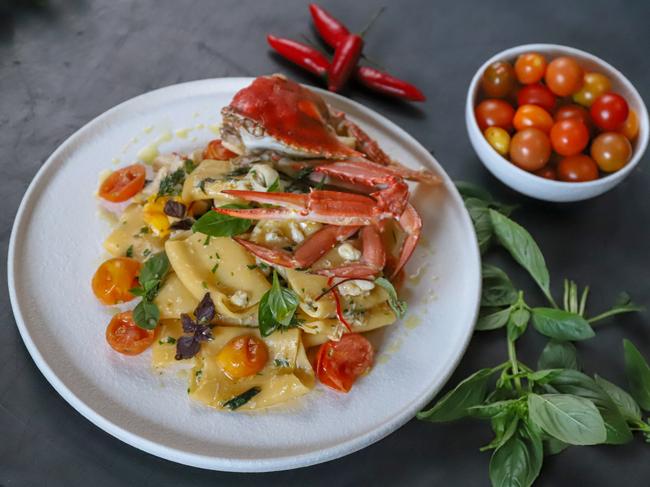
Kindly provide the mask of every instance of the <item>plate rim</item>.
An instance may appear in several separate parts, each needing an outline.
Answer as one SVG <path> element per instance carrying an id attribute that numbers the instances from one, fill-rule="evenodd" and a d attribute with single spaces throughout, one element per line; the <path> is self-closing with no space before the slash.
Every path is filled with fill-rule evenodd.
<path id="1" fill-rule="evenodd" d="M 364 434 L 319 450 L 312 450 L 299 455 L 277 456 L 261 459 L 223 457 L 193 453 L 156 442 L 133 433 L 103 416 L 78 397 L 53 371 L 32 339 L 22 312 L 16 292 L 16 265 L 17 237 L 28 223 L 23 216 L 36 200 L 41 182 L 48 172 L 59 168 L 54 166 L 61 153 L 76 145 L 85 132 L 101 124 L 114 113 L 153 94 L 161 95 L 165 92 L 219 83 L 250 83 L 254 77 L 222 77 L 198 80 L 170 85 L 146 92 L 121 102 L 93 118 L 60 143 L 35 174 L 22 198 L 13 222 L 7 256 L 7 278 L 11 307 L 21 337 L 32 359 L 39 370 L 60 396 L 85 418 L 105 432 L 131 446 L 150 454 L 170 461 L 204 469 L 234 472 L 265 472 L 287 470 L 313 465 L 339 458 L 360 450 L 382 439 L 405 424 L 442 389 L 462 359 L 471 339 L 479 309 L 481 291 L 480 254 L 475 237 L 470 244 L 472 251 L 468 256 L 477 272 L 474 284 L 474 306 L 470 314 L 472 323 L 467 328 L 456 358 L 445 365 L 444 373 L 440 374 L 436 386 L 414 400 L 389 422 Z M 351 105 L 355 110 L 378 121 L 426 155 L 426 162 L 432 166 L 438 165 L 443 171 L 439 174 L 449 195 L 461 209 L 461 222 L 470 235 L 475 236 L 475 231 L 461 197 L 452 180 L 431 154 L 411 135 L 386 117 L 356 101 L 311 85 L 303 85 L 327 98 L 332 98 L 340 103 Z"/>

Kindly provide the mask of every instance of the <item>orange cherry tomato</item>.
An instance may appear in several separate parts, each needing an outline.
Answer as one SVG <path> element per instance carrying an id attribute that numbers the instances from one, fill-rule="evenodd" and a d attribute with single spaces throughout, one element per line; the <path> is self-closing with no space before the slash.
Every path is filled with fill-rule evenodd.
<path id="1" fill-rule="evenodd" d="M 253 335 L 248 334 L 236 337 L 230 340 L 219 352 L 216 357 L 216 362 L 230 379 L 237 379 L 254 375 L 264 368 L 268 360 L 268 350 L 266 344 L 260 339 Z"/>
<path id="2" fill-rule="evenodd" d="M 204 151 L 203 154 L 204 159 L 223 160 L 230 160 L 238 155 L 224 147 L 220 139 L 216 139 L 209 142 Z"/>
<path id="3" fill-rule="evenodd" d="M 583 122 L 575 117 L 571 119 L 562 120 L 554 124 L 551 129 L 550 134 L 551 143 L 554 151 L 563 156 L 569 156 L 577 154 L 583 151 L 589 142 L 589 131 Z"/>
<path id="4" fill-rule="evenodd" d="M 590 107 L 597 98 L 611 89 L 611 84 L 608 78 L 604 75 L 599 73 L 592 72 L 584 74 L 584 83 L 582 88 L 573 95 L 573 100 L 577 103 L 586 107 Z"/>
<path id="5" fill-rule="evenodd" d="M 530 84 L 539 82 L 543 78 L 547 65 L 545 57 L 538 53 L 527 53 L 519 56 L 516 61 L 515 66 L 515 71 L 518 81 L 523 84 Z"/>
<path id="6" fill-rule="evenodd" d="M 562 56 L 555 59 L 548 64 L 545 75 L 545 81 L 550 90 L 558 96 L 568 96 L 578 91 L 582 87 L 583 81 L 583 71 L 575 59 L 567 56 Z"/>
<path id="7" fill-rule="evenodd" d="M 637 137 L 639 130 L 639 123 L 638 118 L 634 110 L 629 110 L 628 116 L 620 131 L 628 140 L 633 141 Z"/>
<path id="8" fill-rule="evenodd" d="M 520 89 L 517 94 L 517 103 L 519 107 L 527 104 L 537 105 L 550 112 L 555 108 L 557 98 L 546 86 L 540 83 L 527 85 Z"/>
<path id="9" fill-rule="evenodd" d="M 596 125 L 601 129 L 607 131 L 619 130 L 624 124 L 628 116 L 629 110 L 626 100 L 620 95 L 613 93 L 605 93 L 597 98 L 593 103 L 590 110 L 591 117 Z"/>
<path id="10" fill-rule="evenodd" d="M 606 132 L 597 136 L 593 141 L 591 145 L 591 155 L 598 165 L 601 170 L 608 173 L 617 171 L 623 167 L 630 159 L 632 152 L 632 147 L 629 140 L 622 134 L 614 132 Z"/>
<path id="11" fill-rule="evenodd" d="M 540 169 L 534 172 L 536 175 L 546 179 L 553 180 L 557 180 L 557 173 L 556 169 L 552 166 L 548 164 L 547 165 Z"/>
<path id="12" fill-rule="evenodd" d="M 518 108 L 513 119 L 513 124 L 516 130 L 520 131 L 526 128 L 536 128 L 546 133 L 548 133 L 553 125 L 553 119 L 549 113 L 539 106 L 530 104 L 523 105 Z"/>
<path id="13" fill-rule="evenodd" d="M 559 179 L 566 182 L 584 182 L 598 179 L 599 174 L 598 167 L 592 158 L 583 154 L 578 154 L 572 156 L 566 157 L 559 162 L 557 170 L 557 174 Z"/>
<path id="14" fill-rule="evenodd" d="M 140 164 L 135 164 L 115 171 L 108 176 L 101 184 L 98 193 L 101 198 L 111 202 L 122 202 L 127 200 L 139 192 L 144 187 L 146 170 L 144 166 Z"/>
<path id="15" fill-rule="evenodd" d="M 373 364 L 374 351 L 369 341 L 361 335 L 356 333 L 345 333 L 338 342 L 329 341 L 320 346 L 316 361 L 316 374 L 322 384 L 338 391 L 348 392 L 358 377 L 367 372 Z"/>
<path id="16" fill-rule="evenodd" d="M 498 61 L 487 67 L 481 80 L 481 85 L 484 92 L 488 97 L 495 98 L 501 98 L 505 97 L 513 91 L 516 85 L 515 73 L 511 64 L 507 62 Z"/>
<path id="17" fill-rule="evenodd" d="M 106 329 L 106 339 L 109 345 L 117 352 L 127 355 L 136 355 L 141 353 L 149 347 L 153 342 L 157 334 L 157 330 L 148 330 L 138 327 L 134 321 L 132 311 L 128 311 L 114 315 Z"/>
<path id="18" fill-rule="evenodd" d="M 541 130 L 534 128 L 527 128 L 518 132 L 513 136 L 510 146 L 510 158 L 513 163 L 522 169 L 529 171 L 535 171 L 540 169 L 545 166 L 549 159 L 551 154 L 551 144 L 548 136 Z"/>
<path id="19" fill-rule="evenodd" d="M 508 102 L 498 99 L 488 99 L 483 101 L 476 107 L 475 112 L 477 122 L 482 132 L 484 132 L 486 128 L 493 126 L 500 127 L 508 131 L 512 129 L 512 122 L 515 112 L 514 108 Z"/>
<path id="20" fill-rule="evenodd" d="M 135 259 L 124 257 L 117 258 L 112 258 L 104 262 L 99 266 L 92 279 L 92 288 L 95 295 L 99 301 L 106 305 L 114 305 L 118 303 L 129 301 L 135 297 L 128 290 L 138 286 L 137 276 L 140 270 L 141 264 Z"/>
<path id="21" fill-rule="evenodd" d="M 572 118 L 577 118 L 581 120 L 588 128 L 591 127 L 591 119 L 588 111 L 584 107 L 574 104 L 566 105 L 559 108 L 558 109 L 555 114 L 555 122 Z"/>

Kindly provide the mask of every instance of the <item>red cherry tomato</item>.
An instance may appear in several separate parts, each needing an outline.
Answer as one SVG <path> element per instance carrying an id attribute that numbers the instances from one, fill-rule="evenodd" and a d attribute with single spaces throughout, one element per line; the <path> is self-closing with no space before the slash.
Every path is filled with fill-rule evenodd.
<path id="1" fill-rule="evenodd" d="M 527 128 L 516 133 L 511 140 L 510 149 L 510 157 L 513 163 L 524 170 L 531 171 L 535 171 L 540 169 L 545 166 L 549 159 L 551 154 L 551 144 L 547 135 L 541 130 L 534 128 Z"/>
<path id="2" fill-rule="evenodd" d="M 101 184 L 98 193 L 101 198 L 111 202 L 122 202 L 127 200 L 139 192 L 144 187 L 146 170 L 144 166 L 140 164 L 135 164 L 115 171 L 108 176 Z"/>
<path id="3" fill-rule="evenodd" d="M 599 175 L 597 166 L 593 159 L 586 155 L 582 154 L 578 154 L 564 158 L 559 162 L 557 170 L 558 178 L 563 181 L 568 182 L 583 182 L 597 179 Z"/>
<path id="4" fill-rule="evenodd" d="M 588 128 L 591 124 L 591 119 L 588 111 L 584 108 L 578 105 L 573 104 L 569 105 L 566 105 L 559 108 L 558 109 L 555 114 L 555 122 L 572 118 L 579 118 Z"/>
<path id="5" fill-rule="evenodd" d="M 569 156 L 577 154 L 583 151 L 589 142 L 589 131 L 583 122 L 576 118 L 558 121 L 552 127 L 550 133 L 551 143 L 554 151 L 563 156 Z"/>
<path id="6" fill-rule="evenodd" d="M 135 324 L 132 311 L 127 311 L 113 316 L 106 330 L 106 339 L 109 345 L 117 352 L 127 355 L 136 355 L 141 353 L 149 347 L 154 341 L 156 334 L 156 330 L 147 330 L 139 327 Z"/>
<path id="7" fill-rule="evenodd" d="M 513 119 L 513 124 L 516 130 L 519 131 L 528 128 L 536 128 L 548 133 L 553 125 L 553 119 L 547 111 L 536 105 L 532 105 L 523 105 L 518 108 Z"/>
<path id="8" fill-rule="evenodd" d="M 114 305 L 121 302 L 131 301 L 134 297 L 128 290 L 138 286 L 137 276 L 140 270 L 141 265 L 137 260 L 125 257 L 119 257 L 117 258 L 112 258 L 104 262 L 99 266 L 92 279 L 92 288 L 95 295 L 99 301 L 106 305 Z"/>
<path id="9" fill-rule="evenodd" d="M 517 94 L 517 102 L 519 106 L 530 104 L 539 106 L 550 112 L 555 108 L 556 102 L 556 97 L 545 85 L 537 83 L 539 84 L 532 84 L 522 87 Z"/>
<path id="10" fill-rule="evenodd" d="M 209 142 L 203 152 L 204 159 L 223 160 L 228 160 L 232 159 L 238 155 L 224 147 L 220 139 L 216 139 Z"/>
<path id="11" fill-rule="evenodd" d="M 612 132 L 605 132 L 596 137 L 591 144 L 591 155 L 598 165 L 601 170 L 605 172 L 614 172 L 622 168 L 630 159 L 632 152 L 632 147 L 628 139 L 623 134 Z"/>
<path id="12" fill-rule="evenodd" d="M 481 85 L 485 94 L 489 97 L 496 98 L 501 98 L 505 97 L 513 91 L 516 85 L 516 79 L 514 69 L 510 63 L 499 61 L 490 65 L 485 71 L 481 80 Z"/>
<path id="13" fill-rule="evenodd" d="M 476 107 L 475 112 L 477 122 L 482 132 L 487 128 L 493 126 L 497 126 L 507 130 L 512 130 L 512 122 L 515 112 L 514 108 L 508 103 L 499 99 L 488 99 L 483 101 Z"/>
<path id="14" fill-rule="evenodd" d="M 316 374 L 322 384 L 342 392 L 348 392 L 357 378 L 368 371 L 373 363 L 374 351 L 369 341 L 361 335 L 356 333 L 345 333 L 338 342 L 329 341 L 320 346 L 316 361 Z"/>
<path id="15" fill-rule="evenodd" d="M 557 180 L 557 173 L 556 169 L 552 166 L 548 164 L 541 169 L 540 169 L 534 172 L 536 175 L 546 179 L 553 180 Z"/>
<path id="16" fill-rule="evenodd" d="M 620 129 L 627 119 L 629 111 L 628 105 L 624 98 L 617 94 L 613 93 L 605 93 L 597 98 L 593 103 L 590 110 L 591 116 L 596 126 L 605 131 L 612 131 Z"/>
<path id="17" fill-rule="evenodd" d="M 552 92 L 559 96 L 568 96 L 578 91 L 582 87 L 583 81 L 583 71 L 575 59 L 567 56 L 562 56 L 555 59 L 548 64 L 545 75 L 545 80 L 547 85 Z"/>
<path id="18" fill-rule="evenodd" d="M 515 73 L 520 83 L 525 84 L 530 84 L 539 82 L 544 75 L 547 64 L 545 57 L 538 53 L 527 53 L 519 56 L 515 64 Z"/>

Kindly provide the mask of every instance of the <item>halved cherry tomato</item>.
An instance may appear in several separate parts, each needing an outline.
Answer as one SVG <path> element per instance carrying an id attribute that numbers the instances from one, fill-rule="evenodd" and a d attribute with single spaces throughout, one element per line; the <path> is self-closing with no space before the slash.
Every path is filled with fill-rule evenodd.
<path id="1" fill-rule="evenodd" d="M 628 105 L 625 99 L 620 95 L 613 93 L 605 93 L 597 98 L 592 105 L 590 111 L 591 116 L 595 124 L 601 129 L 607 131 L 612 131 L 620 129 L 627 119 L 629 111 Z"/>
<path id="2" fill-rule="evenodd" d="M 518 91 L 517 96 L 517 102 L 519 106 L 530 104 L 539 106 L 550 112 L 555 108 L 557 98 L 546 86 L 540 83 L 532 84 L 525 86 Z"/>
<path id="3" fill-rule="evenodd" d="M 563 156 L 569 156 L 577 154 L 583 151 L 589 142 L 589 131 L 583 122 L 575 117 L 571 119 L 562 120 L 554 124 L 551 129 L 550 134 L 551 143 L 554 151 Z"/>
<path id="4" fill-rule="evenodd" d="M 633 141 L 637 137 L 639 130 L 639 123 L 638 118 L 634 110 L 629 110 L 628 116 L 620 131 L 628 140 Z"/>
<path id="5" fill-rule="evenodd" d="M 122 202 L 127 200 L 139 192 L 144 187 L 146 170 L 144 166 L 140 164 L 134 164 L 112 172 L 100 185 L 98 193 L 101 198 L 111 202 Z"/>
<path id="6" fill-rule="evenodd" d="M 608 78 L 604 75 L 599 73 L 592 72 L 584 74 L 584 83 L 582 88 L 573 95 L 573 100 L 583 106 L 590 107 L 598 97 L 607 92 L 611 89 L 611 84 Z"/>
<path id="7" fill-rule="evenodd" d="M 254 375 L 263 369 L 268 360 L 268 350 L 266 344 L 260 339 L 253 335 L 248 334 L 236 337 L 230 340 L 219 352 L 216 357 L 216 362 L 230 379 L 237 379 Z"/>
<path id="8" fill-rule="evenodd" d="M 320 346 L 316 361 L 316 375 L 323 384 L 338 391 L 348 392 L 357 378 L 367 372 L 373 364 L 374 351 L 369 341 L 361 335 L 356 333 L 345 333 L 338 342 L 329 341 Z"/>
<path id="9" fill-rule="evenodd" d="M 632 152 L 632 147 L 629 140 L 622 134 L 614 132 L 606 132 L 597 136 L 593 141 L 591 145 L 591 155 L 598 165 L 601 170 L 605 172 L 614 172 L 622 168 L 630 159 Z"/>
<path id="10" fill-rule="evenodd" d="M 139 327 L 135 324 L 132 311 L 128 311 L 114 315 L 106 329 L 106 339 L 109 345 L 117 352 L 127 355 L 136 355 L 141 353 L 149 347 L 153 342 L 156 336 L 157 330 L 147 330 Z"/>
<path id="11" fill-rule="evenodd" d="M 553 119 L 549 113 L 539 106 L 529 104 L 527 105 L 523 105 L 518 108 L 513 119 L 513 124 L 516 130 L 520 131 L 526 128 L 536 128 L 546 133 L 548 133 L 553 125 Z"/>
<path id="12" fill-rule="evenodd" d="M 92 279 L 92 288 L 95 295 L 99 301 L 106 305 L 114 305 L 118 303 L 129 301 L 135 297 L 128 290 L 138 286 L 137 276 L 140 270 L 141 264 L 135 259 L 124 257 L 117 258 L 112 258 L 104 262 L 99 266 Z"/>
<path id="13" fill-rule="evenodd" d="M 583 154 L 572 155 L 561 160 L 558 165 L 557 172 L 559 179 L 566 182 L 584 182 L 599 179 L 598 167 L 592 158 Z"/>
<path id="14" fill-rule="evenodd" d="M 575 59 L 567 56 L 562 56 L 555 59 L 548 64 L 545 75 L 545 80 L 547 85 L 552 92 L 559 96 L 568 96 L 578 91 L 582 87 L 583 81 L 583 71 Z"/>
<path id="15" fill-rule="evenodd" d="M 507 131 L 499 127 L 489 127 L 484 131 L 484 135 L 489 144 L 500 154 L 506 157 L 509 151 L 510 141 L 510 136 Z"/>
<path id="16" fill-rule="evenodd" d="M 551 154 L 551 144 L 547 135 L 541 130 L 534 128 L 527 128 L 516 133 L 511 140 L 510 149 L 510 157 L 512 162 L 519 167 L 528 171 L 535 171 L 540 169 L 545 166 L 549 159 Z"/>
<path id="17" fill-rule="evenodd" d="M 552 180 L 556 180 L 557 178 L 557 173 L 556 169 L 552 165 L 548 164 L 541 169 L 540 169 L 534 172 L 536 175 L 546 179 Z"/>
<path id="18" fill-rule="evenodd" d="M 485 71 L 481 80 L 481 85 L 485 94 L 489 97 L 498 98 L 504 98 L 514 90 L 516 83 L 515 73 L 512 65 L 506 62 L 499 61 L 490 65 Z"/>
<path id="19" fill-rule="evenodd" d="M 523 84 L 530 84 L 539 82 L 544 75 L 547 64 L 545 57 L 541 54 L 532 52 L 523 54 L 518 57 L 515 64 L 515 71 L 518 81 Z"/>
<path id="20" fill-rule="evenodd" d="M 209 142 L 204 151 L 203 154 L 204 159 L 223 160 L 230 160 L 238 155 L 224 147 L 220 139 L 216 139 Z"/>
<path id="21" fill-rule="evenodd" d="M 508 131 L 512 129 L 512 122 L 515 112 L 514 108 L 508 102 L 498 99 L 488 99 L 483 101 L 476 107 L 475 112 L 477 122 L 482 132 L 488 127 L 495 126 L 500 127 Z"/>

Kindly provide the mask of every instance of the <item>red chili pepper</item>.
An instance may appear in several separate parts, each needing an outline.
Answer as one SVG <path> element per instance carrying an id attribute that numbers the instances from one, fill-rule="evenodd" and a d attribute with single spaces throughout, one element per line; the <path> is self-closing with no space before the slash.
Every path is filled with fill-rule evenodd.
<path id="1" fill-rule="evenodd" d="M 347 331 L 352 331 L 352 327 L 345 319 L 343 315 L 340 296 L 336 287 L 332 288 L 332 293 L 335 301 L 336 307 L 336 311 L 337 317 L 342 324 L 349 330 Z M 328 280 L 328 286 L 332 285 L 333 278 L 330 277 Z"/>
<path id="2" fill-rule="evenodd" d="M 277 51 L 280 55 L 301 67 L 318 76 L 324 77 L 327 73 L 330 64 L 327 58 L 319 51 L 311 47 L 289 39 L 281 38 L 271 35 L 267 35 L 267 41 L 271 47 Z"/>
<path id="3" fill-rule="evenodd" d="M 358 63 L 364 44 L 363 38 L 359 35 L 355 34 L 350 34 L 337 45 L 332 63 L 328 72 L 328 90 L 338 92 L 346 83 Z"/>
<path id="4" fill-rule="evenodd" d="M 384 94 L 413 101 L 425 101 L 426 97 L 417 87 L 407 82 L 394 77 L 389 74 L 367 66 L 359 66 L 355 72 L 355 78 L 362 84 L 367 87 Z"/>
<path id="5" fill-rule="evenodd" d="M 334 48 L 351 33 L 349 31 L 344 25 L 325 10 L 317 5 L 312 3 L 309 7 L 316 29 L 325 42 L 330 46 Z"/>

